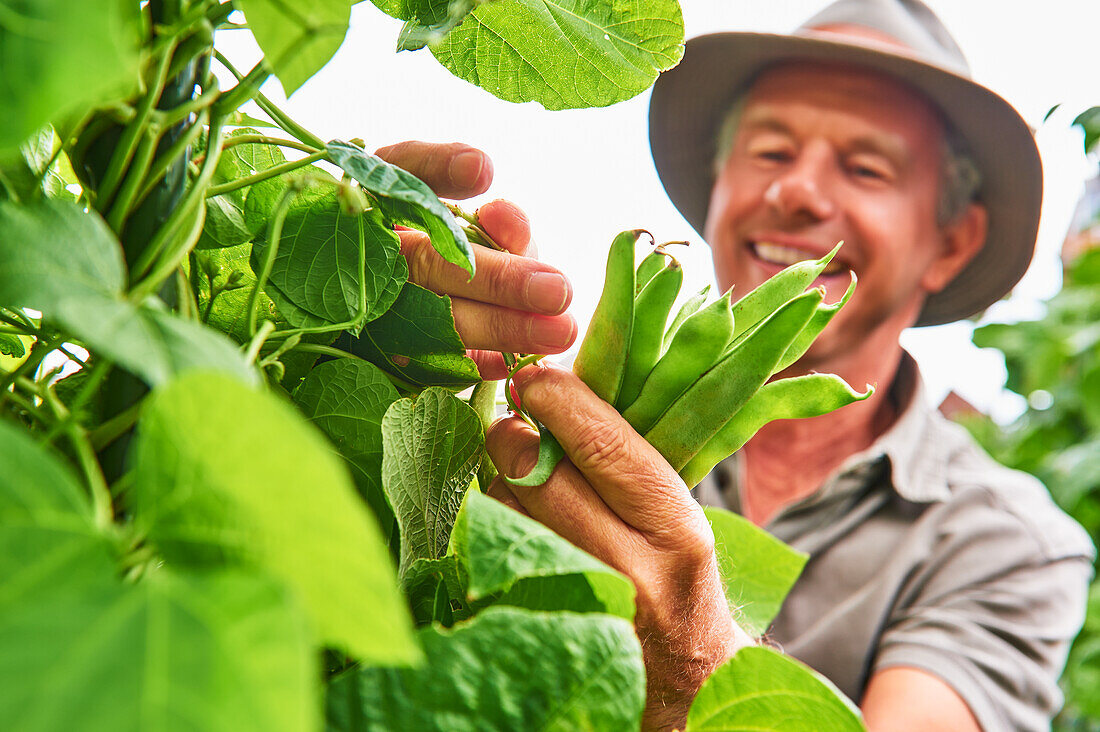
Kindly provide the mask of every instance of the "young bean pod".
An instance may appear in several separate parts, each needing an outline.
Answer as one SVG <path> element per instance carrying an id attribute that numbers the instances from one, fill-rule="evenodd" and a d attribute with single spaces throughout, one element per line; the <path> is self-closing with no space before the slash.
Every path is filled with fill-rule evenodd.
<path id="1" fill-rule="evenodd" d="M 623 379 L 615 407 L 621 411 L 635 400 L 646 378 L 659 358 L 665 329 L 672 306 L 678 296 L 683 277 L 682 266 L 673 258 L 666 266 L 653 276 L 635 299 L 634 319 Z"/>
<path id="2" fill-rule="evenodd" d="M 613 240 L 608 256 L 603 291 L 573 365 L 574 372 L 603 400 L 614 404 L 621 386 L 633 326 L 635 285 L 634 249 L 637 239 L 643 234 L 649 234 L 644 229 L 623 231 Z"/>
<path id="3" fill-rule="evenodd" d="M 521 486 L 539 486 L 547 481 L 560 460 L 565 456 L 564 450 L 548 428 L 536 421 L 539 432 L 539 447 L 536 465 L 527 475 L 517 478 L 513 478 L 500 474 L 508 483 Z"/>
<path id="4" fill-rule="evenodd" d="M 668 348 L 651 370 L 640 389 L 637 399 L 622 411 L 623 417 L 642 435 L 653 426 L 664 411 L 694 382 L 718 361 L 728 342 L 734 326 L 730 308 L 730 291 L 718 299 L 687 318 L 679 329 Z"/>
<path id="5" fill-rule="evenodd" d="M 825 269 L 844 242 L 840 242 L 831 252 L 820 259 L 799 262 L 788 267 L 770 278 L 737 301 L 733 307 L 735 329 L 731 339 L 732 345 L 781 306 L 806 289 Z"/>
<path id="6" fill-rule="evenodd" d="M 635 279 L 635 296 L 639 294 L 654 276 L 664 268 L 669 255 L 659 248 L 655 248 L 642 259 L 637 268 Z"/>
<path id="7" fill-rule="evenodd" d="M 663 337 L 662 354 L 667 351 L 673 339 L 680 328 L 686 320 L 697 312 L 706 302 L 711 287 L 708 283 L 697 293 L 690 298 L 683 304 Z"/>
<path id="8" fill-rule="evenodd" d="M 736 414 L 725 423 L 679 471 L 689 488 L 694 487 L 720 462 L 736 452 L 763 426 L 774 420 L 816 417 L 852 403 L 866 399 L 875 391 L 869 384 L 863 393 L 856 392 L 842 379 L 832 374 L 811 374 L 802 376 L 782 379 L 765 384 L 752 396 Z"/>
<path id="9" fill-rule="evenodd" d="M 646 438 L 676 470 L 681 469 L 769 378 L 778 362 L 798 334 L 806 326 L 823 297 L 823 290 L 815 289 L 791 300 L 777 310 L 711 369 L 704 374 L 668 408 L 652 428 L 645 433 Z"/>
<path id="10" fill-rule="evenodd" d="M 798 335 L 776 367 L 776 372 L 780 372 L 801 358 L 839 310 L 846 304 L 854 292 L 856 285 L 856 275 L 852 271 L 850 285 L 840 300 L 832 304 L 823 304 L 819 306 L 804 330 Z"/>

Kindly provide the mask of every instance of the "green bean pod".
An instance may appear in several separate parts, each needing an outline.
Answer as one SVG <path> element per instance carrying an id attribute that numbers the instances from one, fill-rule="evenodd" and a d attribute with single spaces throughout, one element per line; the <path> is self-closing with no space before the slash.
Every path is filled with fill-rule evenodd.
<path id="1" fill-rule="evenodd" d="M 790 300 L 771 315 L 720 361 L 697 380 L 664 412 L 645 437 L 677 471 L 681 469 L 766 381 L 790 345 L 809 321 L 823 297 L 823 290 L 814 289 Z"/>
<path id="2" fill-rule="evenodd" d="M 636 240 L 646 231 L 638 229 L 625 231 L 616 236 L 610 248 L 607 261 L 604 287 L 573 366 L 574 372 L 602 399 L 614 405 L 620 389 L 633 328 L 635 284 L 634 249 Z"/>
<path id="3" fill-rule="evenodd" d="M 734 327 L 730 306 L 731 293 L 727 292 L 719 299 L 687 318 L 679 329 L 665 353 L 657 362 L 646 378 L 636 400 L 622 412 L 623 416 L 638 432 L 643 434 L 655 424 L 665 410 L 695 381 L 719 360 Z"/>
<path id="4" fill-rule="evenodd" d="M 808 418 L 822 415 L 844 406 L 868 398 L 875 390 L 869 385 L 864 393 L 855 392 L 844 380 L 833 374 L 811 374 L 802 376 L 782 379 L 765 384 L 725 423 L 679 471 L 689 488 L 696 485 L 720 462 L 736 452 L 763 426 L 774 420 Z"/>
<path id="5" fill-rule="evenodd" d="M 683 304 L 663 337 L 662 354 L 667 351 L 675 335 L 686 320 L 697 312 L 705 303 L 710 291 L 710 285 L 708 284 L 697 293 L 691 297 Z"/>
<path id="6" fill-rule="evenodd" d="M 665 329 L 671 309 L 678 295 L 683 278 L 682 266 L 673 259 L 651 279 L 638 295 L 635 301 L 633 326 L 622 383 L 615 407 L 621 411 L 635 400 L 646 378 L 659 358 Z"/>
<path id="7" fill-rule="evenodd" d="M 842 241 L 830 252 L 820 259 L 799 262 L 788 267 L 770 278 L 737 301 L 733 307 L 735 329 L 731 339 L 731 345 L 789 300 L 804 291 L 824 270 L 842 245 Z"/>
<path id="8" fill-rule="evenodd" d="M 512 478 L 501 474 L 508 483 L 521 486 L 539 486 L 547 481 L 560 460 L 565 456 L 564 450 L 551 432 L 542 423 L 537 423 L 539 434 L 539 447 L 536 466 L 526 475 L 519 478 Z"/>
<path id="9" fill-rule="evenodd" d="M 840 300 L 832 304 L 823 304 L 819 306 L 804 330 L 798 335 L 776 367 L 776 372 L 780 372 L 798 360 L 808 349 L 828 324 L 836 313 L 846 304 L 854 292 L 856 285 L 856 275 L 852 271 L 850 285 Z"/>
<path id="10" fill-rule="evenodd" d="M 635 281 L 635 296 L 639 294 L 653 277 L 665 267 L 666 262 L 665 260 L 670 256 L 660 249 L 654 247 L 642 260 L 637 267 Z"/>

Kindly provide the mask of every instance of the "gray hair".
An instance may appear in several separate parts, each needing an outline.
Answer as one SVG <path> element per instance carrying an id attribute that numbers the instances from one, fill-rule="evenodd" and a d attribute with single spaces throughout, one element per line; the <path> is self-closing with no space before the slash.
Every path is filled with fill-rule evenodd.
<path id="1" fill-rule="evenodd" d="M 954 222 L 976 198 L 981 186 L 981 174 L 971 155 L 963 138 L 951 124 L 944 120 L 944 142 L 941 154 L 941 182 L 936 212 L 938 225 L 942 227 Z M 716 153 L 713 163 L 716 178 L 732 151 L 733 141 L 745 106 L 746 94 L 742 93 L 735 98 L 720 125 L 716 142 Z"/>

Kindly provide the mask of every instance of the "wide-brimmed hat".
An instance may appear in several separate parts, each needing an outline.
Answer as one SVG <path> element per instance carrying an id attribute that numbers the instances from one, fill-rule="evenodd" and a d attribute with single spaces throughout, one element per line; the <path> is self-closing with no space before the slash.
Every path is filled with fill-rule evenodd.
<path id="1" fill-rule="evenodd" d="M 714 178 L 714 163 L 719 126 L 737 95 L 764 69 L 779 62 L 840 63 L 871 69 L 893 76 L 930 99 L 964 142 L 982 178 L 977 198 L 988 209 L 989 227 L 985 244 L 971 262 L 941 291 L 928 296 L 916 326 L 947 323 L 977 314 L 1007 294 L 1025 273 L 1033 256 L 1042 196 L 1042 164 L 1029 126 L 1006 100 L 972 80 L 965 57 L 936 16 L 918 0 L 839 0 L 810 19 L 791 35 L 736 32 L 708 34 L 689 40 L 681 64 L 659 76 L 652 92 L 649 112 L 650 142 L 655 165 L 669 197 L 692 226 L 702 235 Z M 889 37 L 900 45 L 863 39 L 824 29 L 841 25 L 858 25 Z"/>

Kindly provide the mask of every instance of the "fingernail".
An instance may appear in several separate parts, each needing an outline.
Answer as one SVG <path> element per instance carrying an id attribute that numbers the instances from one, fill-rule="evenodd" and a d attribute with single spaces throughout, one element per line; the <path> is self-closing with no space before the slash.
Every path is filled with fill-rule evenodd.
<path id="1" fill-rule="evenodd" d="M 471 188 L 476 185 L 481 174 L 483 166 L 483 157 L 480 153 L 473 151 L 468 151 L 459 154 L 451 161 L 448 172 L 449 177 L 453 185 L 464 188 Z"/>
<path id="2" fill-rule="evenodd" d="M 537 310 L 554 315 L 561 313 L 565 308 L 569 292 L 568 281 L 560 274 L 545 272 L 535 272 L 528 279 L 526 291 L 526 300 L 531 307 Z"/>
<path id="3" fill-rule="evenodd" d="M 539 347 L 539 352 L 559 352 L 571 345 L 576 335 L 576 321 L 570 317 L 536 317 L 530 321 L 529 330 L 530 339 Z"/>
<path id="4" fill-rule="evenodd" d="M 540 362 L 523 367 L 512 375 L 512 385 L 520 396 L 532 379 L 542 371 L 544 367 Z"/>

